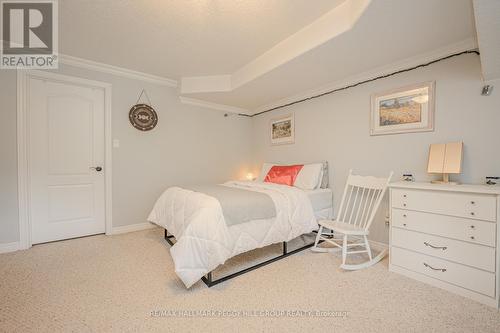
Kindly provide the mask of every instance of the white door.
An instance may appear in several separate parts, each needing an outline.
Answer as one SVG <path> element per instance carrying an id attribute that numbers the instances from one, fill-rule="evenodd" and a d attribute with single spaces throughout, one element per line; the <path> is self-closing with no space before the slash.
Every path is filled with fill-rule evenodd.
<path id="1" fill-rule="evenodd" d="M 32 238 L 32 244 L 102 233 L 105 231 L 104 135 L 104 89 L 49 81 L 30 77 L 29 82 L 28 116 L 30 195 Z"/>

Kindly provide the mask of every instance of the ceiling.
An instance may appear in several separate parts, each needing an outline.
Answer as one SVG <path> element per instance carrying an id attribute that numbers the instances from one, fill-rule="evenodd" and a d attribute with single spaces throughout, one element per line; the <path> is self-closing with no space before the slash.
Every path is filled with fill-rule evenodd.
<path id="1" fill-rule="evenodd" d="M 313 0 L 168 0 L 135 1 L 131 0 L 60 0 L 60 49 L 61 53 L 186 82 L 199 88 L 190 91 L 181 85 L 180 91 L 185 97 L 244 109 L 245 113 L 252 114 L 277 101 L 390 64 L 452 45 L 468 48 L 475 43 L 476 38 L 472 0 Z"/>
<path id="2" fill-rule="evenodd" d="M 229 74 L 261 54 L 271 47 L 311 22 L 345 0 L 314 0 L 314 5 L 308 0 L 83 0 L 59 0 L 60 53 L 174 79 L 179 79 L 183 76 L 221 74 Z"/>
<path id="3" fill-rule="evenodd" d="M 474 7 L 476 27 L 478 39 L 478 43 L 481 51 L 481 55 L 480 53 L 483 77 L 486 81 L 500 79 L 500 40 L 499 36 L 500 28 L 500 1 L 496 0 L 474 0 Z"/>

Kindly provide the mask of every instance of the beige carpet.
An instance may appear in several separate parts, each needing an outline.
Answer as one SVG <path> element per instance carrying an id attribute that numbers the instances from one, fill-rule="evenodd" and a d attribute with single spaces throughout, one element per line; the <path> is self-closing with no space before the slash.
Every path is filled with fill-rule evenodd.
<path id="1" fill-rule="evenodd" d="M 386 260 L 369 269 L 352 272 L 340 271 L 338 256 L 306 251 L 209 289 L 200 282 L 188 291 L 174 274 L 172 260 L 160 229 L 144 231 L 110 237 L 96 236 L 36 246 L 29 250 L 0 255 L 0 332 L 7 332 L 127 332 L 132 331 L 193 332 L 240 332 L 244 331 L 301 332 L 316 330 L 320 332 L 423 332 L 500 332 L 500 316 L 497 310 L 467 299 L 389 272 Z M 306 311 L 324 311 L 325 318 Z M 244 257 L 235 261 L 244 262 Z"/>

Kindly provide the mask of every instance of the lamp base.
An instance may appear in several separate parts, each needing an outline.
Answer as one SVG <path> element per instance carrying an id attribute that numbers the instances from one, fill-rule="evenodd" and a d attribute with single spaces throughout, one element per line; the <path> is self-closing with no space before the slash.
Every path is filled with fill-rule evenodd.
<path id="1" fill-rule="evenodd" d="M 453 185 L 457 185 L 460 183 L 456 182 L 450 182 L 449 179 L 449 174 L 445 173 L 441 176 L 443 176 L 443 179 L 441 180 L 434 180 L 430 182 L 433 184 L 438 184 Z"/>

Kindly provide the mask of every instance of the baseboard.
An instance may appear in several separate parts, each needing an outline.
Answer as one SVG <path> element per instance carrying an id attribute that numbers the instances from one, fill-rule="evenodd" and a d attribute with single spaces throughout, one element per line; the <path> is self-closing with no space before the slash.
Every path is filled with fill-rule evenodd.
<path id="1" fill-rule="evenodd" d="M 388 250 L 389 246 L 388 244 L 371 240 L 369 240 L 369 242 L 372 248 L 379 250 Z"/>
<path id="2" fill-rule="evenodd" d="M 0 244 L 0 253 L 5 253 L 17 251 L 21 249 L 20 242 L 14 242 L 10 243 L 6 243 Z"/>
<path id="3" fill-rule="evenodd" d="M 389 248 L 389 245 L 385 243 L 380 242 L 371 240 L 369 238 L 369 243 L 371 248 L 381 251 L 390 249 Z M 361 241 L 364 239 L 360 237 L 352 237 L 358 239 Z M 351 239 L 350 237 L 349 239 Z"/>
<path id="4" fill-rule="evenodd" d="M 144 230 L 154 228 L 156 227 L 156 225 L 152 223 L 146 222 L 145 223 L 141 223 L 123 226 L 113 227 L 112 234 L 113 235 L 126 233 Z"/>
<path id="5" fill-rule="evenodd" d="M 155 228 L 157 225 L 147 222 L 141 223 L 131 225 L 123 226 L 113 227 L 111 235 L 121 234 Z M 14 242 L 10 243 L 0 243 L 0 253 L 6 253 L 21 250 L 20 242 Z"/>

